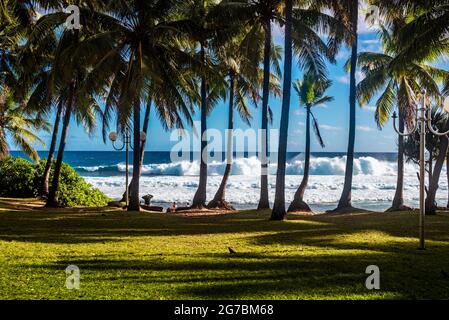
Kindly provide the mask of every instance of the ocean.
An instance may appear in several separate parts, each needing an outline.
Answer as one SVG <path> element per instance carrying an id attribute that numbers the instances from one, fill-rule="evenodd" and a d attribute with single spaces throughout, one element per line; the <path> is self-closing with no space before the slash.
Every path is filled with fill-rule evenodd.
<path id="1" fill-rule="evenodd" d="M 193 197 L 198 185 L 199 163 L 192 154 L 190 160 L 171 162 L 169 152 L 146 152 L 140 187 L 141 196 L 152 193 L 154 204 L 168 206 L 175 201 L 180 205 L 188 205 Z M 394 196 L 396 183 L 396 153 L 357 153 L 354 165 L 354 173 L 352 197 L 354 206 L 371 210 L 382 211 L 389 207 Z M 91 184 L 112 198 L 117 199 L 123 194 L 125 183 L 125 152 L 116 152 L 66 151 L 64 160 Z M 311 161 L 311 174 L 305 195 L 305 199 L 313 209 L 319 212 L 335 208 L 340 196 L 344 181 L 345 163 L 346 159 L 344 153 L 313 153 Z M 226 193 L 226 199 L 239 209 L 248 209 L 257 207 L 260 183 L 260 163 L 255 155 L 247 154 L 234 160 L 233 168 Z M 289 153 L 287 162 L 286 193 L 286 202 L 291 201 L 295 192 L 301 181 L 304 163 L 303 154 L 297 153 Z M 405 167 L 404 200 L 407 205 L 417 207 L 419 199 L 419 182 L 415 173 L 419 170 L 415 164 L 407 163 Z M 226 162 L 216 160 L 209 163 L 208 199 L 212 198 L 219 186 Z M 446 171 L 443 168 L 437 197 L 438 205 L 446 206 L 448 194 Z M 274 201 L 276 164 L 269 163 L 269 184 L 270 200 Z M 46 158 L 47 152 L 39 152 L 42 158 Z M 14 157 L 19 155 L 18 151 L 13 153 Z M 274 154 L 270 159 L 277 159 Z M 222 161 L 225 155 L 221 155 Z"/>

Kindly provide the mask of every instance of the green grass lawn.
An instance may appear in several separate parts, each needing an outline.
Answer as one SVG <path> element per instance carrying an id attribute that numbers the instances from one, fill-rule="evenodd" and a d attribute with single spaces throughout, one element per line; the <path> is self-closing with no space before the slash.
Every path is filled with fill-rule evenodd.
<path id="1" fill-rule="evenodd" d="M 335 216 L 290 216 L 286 222 L 268 222 L 269 212 L 243 212 L 222 216 L 188 218 L 158 213 L 126 213 L 117 211 L 87 212 L 68 211 L 55 212 L 15 210 L 4 201 L 0 201 L 0 244 L 0 299 L 7 299 L 382 299 L 449 298 L 449 258 L 449 213 L 441 213 L 437 216 L 427 218 L 427 251 L 417 251 L 417 231 L 418 215 L 414 213 L 377 213 Z M 373 264 L 379 266 L 381 271 L 381 290 L 368 291 L 365 287 L 366 267 Z M 81 274 L 81 290 L 69 290 L 65 288 L 65 268 L 72 264 L 79 266 Z M 238 254 L 229 254 L 228 246 L 236 250 Z"/>

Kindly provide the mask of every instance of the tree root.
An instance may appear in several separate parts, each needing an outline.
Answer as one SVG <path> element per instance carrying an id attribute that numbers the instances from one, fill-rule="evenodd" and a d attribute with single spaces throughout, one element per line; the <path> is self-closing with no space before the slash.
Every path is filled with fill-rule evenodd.
<path id="1" fill-rule="evenodd" d="M 207 206 L 208 209 L 220 209 L 224 210 L 235 211 L 236 209 L 228 202 L 224 200 L 217 200 L 213 199 L 215 200 L 210 201 L 208 205 Z"/>
<path id="2" fill-rule="evenodd" d="M 302 200 L 298 200 L 300 201 L 293 201 L 290 205 L 288 209 L 288 212 L 312 212 L 312 210 L 307 203 Z"/>
<path id="3" fill-rule="evenodd" d="M 414 209 L 410 207 L 404 205 L 400 205 L 400 206 L 391 207 L 384 212 L 390 213 L 391 212 L 409 211 L 414 211 Z"/>

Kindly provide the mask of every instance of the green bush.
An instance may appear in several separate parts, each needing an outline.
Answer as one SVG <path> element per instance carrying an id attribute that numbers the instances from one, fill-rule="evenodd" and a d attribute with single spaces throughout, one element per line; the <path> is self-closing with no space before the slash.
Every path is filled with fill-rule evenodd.
<path id="1" fill-rule="evenodd" d="M 22 198 L 31 198 L 37 196 L 37 190 L 35 187 L 35 169 L 33 164 L 22 158 L 7 157 L 0 162 L 0 195 L 5 197 Z"/>
<path id="2" fill-rule="evenodd" d="M 42 161 L 34 165 L 25 159 L 8 157 L 0 162 L 0 196 L 23 198 L 37 196 L 39 189 L 46 161 Z M 110 199 L 99 190 L 93 187 L 77 174 L 76 171 L 67 164 L 63 163 L 61 170 L 58 198 L 59 205 L 63 207 L 99 207 L 106 206 Z M 50 176 L 50 184 L 52 180 L 53 167 Z"/>

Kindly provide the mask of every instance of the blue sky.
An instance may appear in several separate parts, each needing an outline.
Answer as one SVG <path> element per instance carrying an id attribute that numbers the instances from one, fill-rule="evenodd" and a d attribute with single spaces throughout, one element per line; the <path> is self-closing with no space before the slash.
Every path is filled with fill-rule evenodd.
<path id="1" fill-rule="evenodd" d="M 344 47 L 338 55 L 336 65 L 328 64 L 329 76 L 333 83 L 327 94 L 334 97 L 334 101 L 328 104 L 315 109 L 315 115 L 319 121 L 326 148 L 322 150 L 312 135 L 312 152 L 345 152 L 347 147 L 349 110 L 349 76 L 344 69 L 344 64 L 350 56 L 349 50 Z M 374 121 L 375 98 L 372 102 L 363 108 L 357 107 L 356 152 L 395 152 L 397 137 L 390 122 L 381 132 L 377 127 Z M 104 144 L 101 135 L 101 128 L 97 129 L 92 137 L 88 137 L 83 128 L 78 126 L 72 121 L 66 150 L 77 151 L 81 150 L 98 151 L 108 151 L 113 150 L 110 143 Z M 304 150 L 305 116 L 303 108 L 299 107 L 298 98 L 292 90 L 288 151 L 299 152 Z M 147 151 L 169 151 L 175 142 L 170 142 L 170 133 L 164 131 L 157 118 L 152 112 L 150 122 L 147 147 Z M 381 46 L 374 30 L 367 27 L 365 23 L 360 21 L 359 51 L 381 51 Z M 224 131 L 227 125 L 227 104 L 222 102 L 215 107 L 208 120 L 208 127 Z M 279 128 L 281 104 L 281 99 L 271 98 L 270 103 L 274 116 L 272 128 Z M 251 127 L 255 129 L 260 128 L 261 110 L 252 107 L 253 121 Z M 294 63 L 292 80 L 302 79 L 302 73 L 298 65 Z M 274 27 L 275 42 L 283 44 L 283 34 L 281 29 Z M 245 129 L 249 127 L 237 118 L 235 127 Z M 50 133 L 42 133 L 41 136 L 48 146 L 50 139 Z M 194 116 L 194 120 L 199 121 L 199 112 Z M 40 146 L 36 146 L 39 151 L 47 149 Z M 358 80 L 362 76 L 358 72 Z"/>

